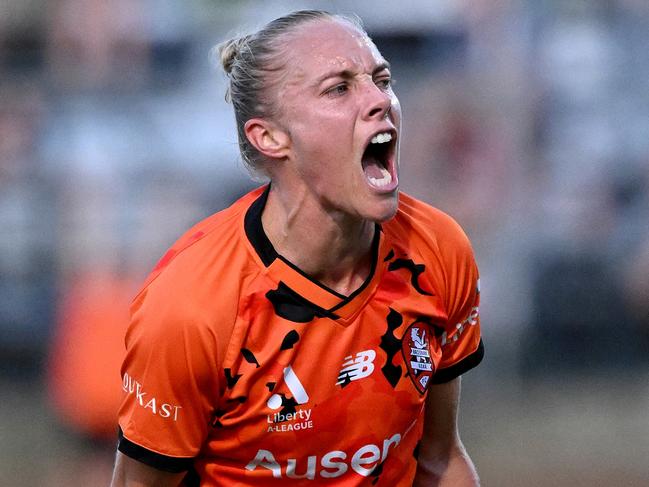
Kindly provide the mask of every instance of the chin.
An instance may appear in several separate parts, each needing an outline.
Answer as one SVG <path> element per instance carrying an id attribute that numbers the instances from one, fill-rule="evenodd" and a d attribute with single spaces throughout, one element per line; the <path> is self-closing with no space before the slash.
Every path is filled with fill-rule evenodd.
<path id="1" fill-rule="evenodd" d="M 382 223 L 391 219 L 396 215 L 398 208 L 398 191 L 395 191 L 394 194 L 387 198 L 383 198 L 380 202 L 373 205 L 368 213 L 368 219 L 378 223 Z"/>

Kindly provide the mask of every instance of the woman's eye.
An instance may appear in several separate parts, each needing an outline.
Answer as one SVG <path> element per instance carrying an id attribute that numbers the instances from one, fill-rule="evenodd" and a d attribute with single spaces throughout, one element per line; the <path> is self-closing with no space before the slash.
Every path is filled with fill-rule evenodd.
<path id="1" fill-rule="evenodd" d="M 338 96 L 342 95 L 348 91 L 348 87 L 346 84 L 342 83 L 333 87 L 326 92 L 328 96 Z"/>
<path id="2" fill-rule="evenodd" d="M 377 86 L 381 88 L 382 89 L 387 89 L 391 87 L 393 85 L 394 81 L 390 78 L 381 78 L 376 81 Z"/>

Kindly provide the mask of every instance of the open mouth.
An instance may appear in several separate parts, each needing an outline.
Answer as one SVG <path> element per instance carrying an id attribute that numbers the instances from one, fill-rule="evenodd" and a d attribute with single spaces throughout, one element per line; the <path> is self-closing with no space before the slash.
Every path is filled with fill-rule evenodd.
<path id="1" fill-rule="evenodd" d="M 394 157 L 396 141 L 396 134 L 391 131 L 386 131 L 375 134 L 369 141 L 361 159 L 363 171 L 370 185 L 378 189 L 393 190 L 396 185 L 396 175 L 394 169 Z"/>

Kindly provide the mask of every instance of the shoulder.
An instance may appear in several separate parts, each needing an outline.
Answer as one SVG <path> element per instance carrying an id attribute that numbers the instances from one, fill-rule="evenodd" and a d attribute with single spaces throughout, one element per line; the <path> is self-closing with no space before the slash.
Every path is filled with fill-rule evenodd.
<path id="1" fill-rule="evenodd" d="M 423 248 L 451 258 L 451 254 L 473 254 L 469 239 L 459 223 L 452 217 L 446 213 L 404 193 L 400 193 L 398 211 L 394 218 L 384 225 L 385 233 L 399 240 L 405 239 L 418 248 Z"/>
<path id="2" fill-rule="evenodd" d="M 162 257 L 146 280 L 144 286 L 145 288 L 165 273 L 176 273 L 186 271 L 188 267 L 192 267 L 214 261 L 227 260 L 233 256 L 227 251 L 237 250 L 242 254 L 245 250 L 241 244 L 243 216 L 252 202 L 261 194 L 262 188 L 258 188 L 242 197 L 229 207 L 212 215 L 196 224 L 181 236 Z"/>
<path id="3" fill-rule="evenodd" d="M 146 310 L 157 315 L 161 318 L 179 320 L 187 324 L 205 319 L 211 322 L 214 315 L 235 312 L 241 283 L 247 273 L 252 269 L 250 255 L 243 228 L 243 218 L 250 205 L 261 193 L 260 189 L 245 195 L 228 208 L 205 219 L 194 226 L 176 241 L 160 260 L 148 277 L 133 302 L 131 308 L 132 314 Z"/>

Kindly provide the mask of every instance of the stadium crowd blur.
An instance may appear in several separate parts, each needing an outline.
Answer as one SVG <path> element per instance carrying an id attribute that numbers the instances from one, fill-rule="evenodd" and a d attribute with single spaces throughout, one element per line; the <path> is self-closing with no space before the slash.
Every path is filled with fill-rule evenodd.
<path id="1" fill-rule="evenodd" d="M 568 418 L 582 417 L 581 426 L 599 423 L 601 416 L 583 424 L 594 388 L 595 415 L 616 407 L 615 419 L 594 441 L 635 429 L 625 419 L 644 404 L 644 432 L 649 430 L 649 3 L 644 0 L 536 1 L 279 2 L 218 0 L 0 0 L 0 382 L 3 388 L 0 425 L 0 485 L 106 485 L 115 440 L 112 413 L 120 391 L 119 364 L 128 303 L 146 274 L 180 233 L 256 185 L 240 163 L 231 108 L 223 101 L 224 77 L 209 62 L 209 49 L 235 27 L 254 26 L 288 10 L 315 7 L 358 13 L 393 69 L 404 112 L 401 188 L 454 215 L 472 239 L 481 271 L 486 361 L 466 382 L 466 436 L 486 485 L 523 485 L 511 480 L 491 463 L 510 461 L 510 469 L 530 474 L 528 485 L 546 485 L 530 458 L 515 465 L 496 428 L 476 432 L 485 420 L 510 411 L 503 404 L 536 408 L 529 398 L 560 389 Z M 639 485 L 648 478 L 649 435 L 638 433 L 618 442 L 637 454 L 615 456 L 603 444 L 600 458 L 613 464 L 592 473 L 588 485 Z M 593 466 L 585 460 L 565 469 L 554 485 L 587 485 L 571 482 Z M 536 429 L 509 434 L 523 444 Z M 539 443 L 532 457 L 558 446 Z M 520 424 L 536 425 L 543 414 Z"/>

